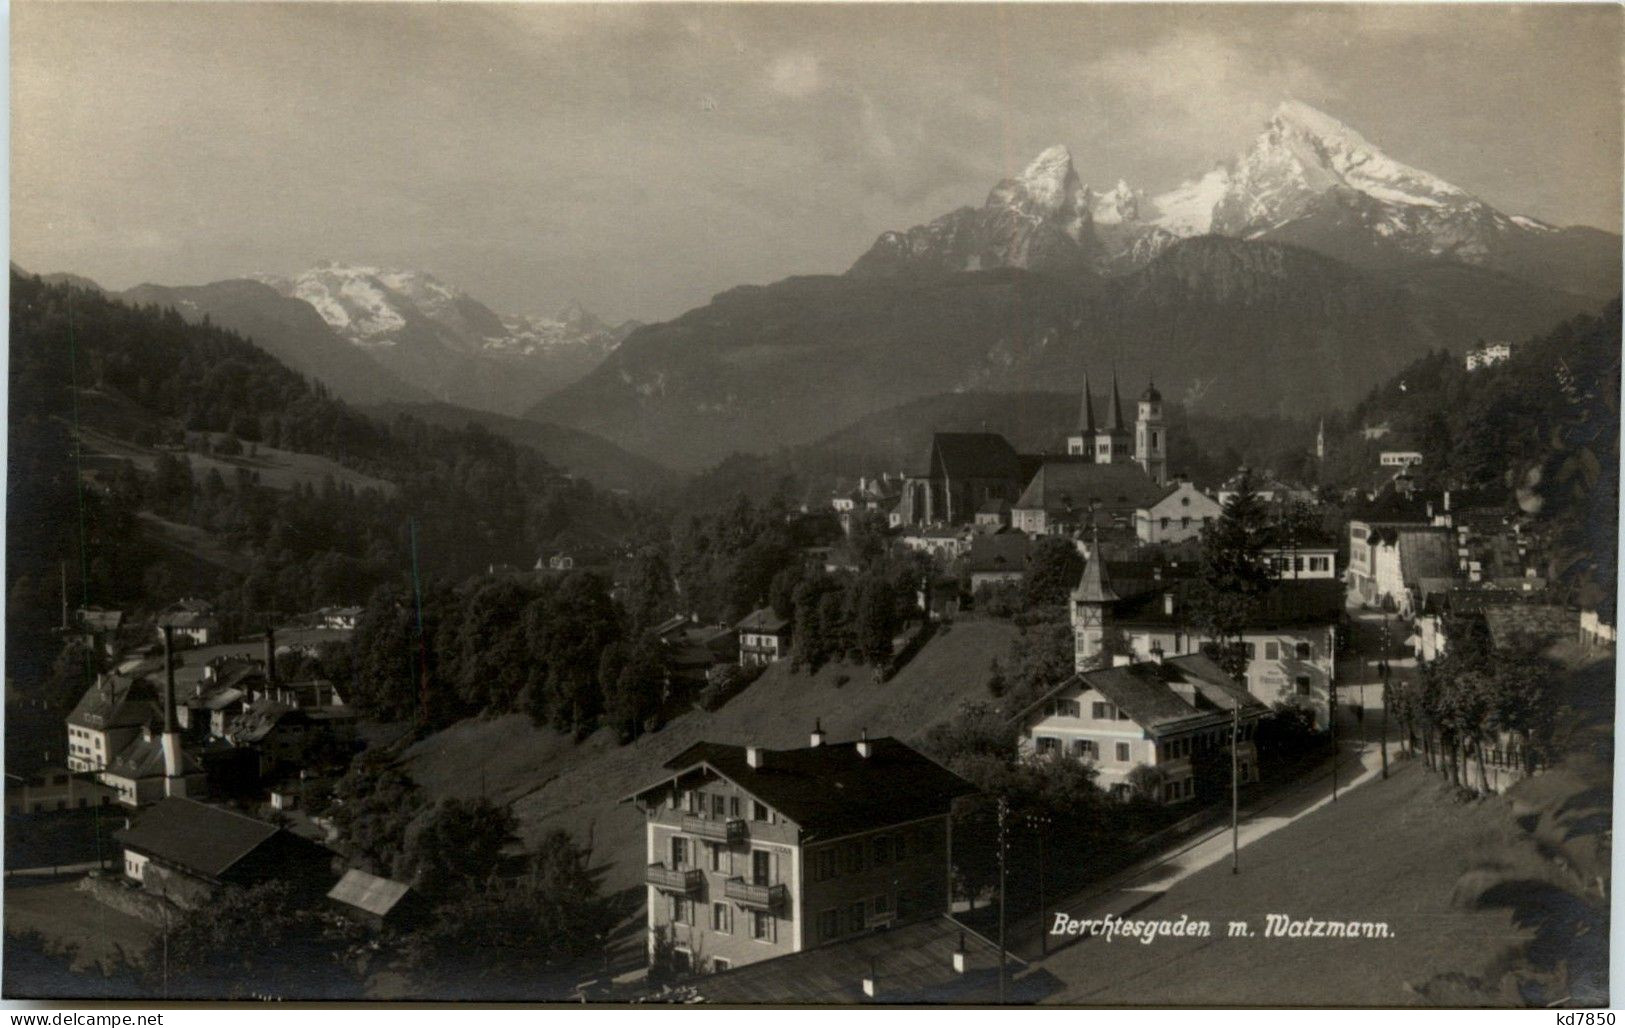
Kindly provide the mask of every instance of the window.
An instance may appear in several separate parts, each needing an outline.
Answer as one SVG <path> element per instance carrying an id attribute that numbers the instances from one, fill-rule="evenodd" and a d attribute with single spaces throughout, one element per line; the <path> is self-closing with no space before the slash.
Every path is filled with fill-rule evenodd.
<path id="1" fill-rule="evenodd" d="M 711 843 L 707 845 L 709 870 L 716 872 L 731 872 L 731 861 L 728 849 L 722 844 Z"/>
<path id="2" fill-rule="evenodd" d="M 812 853 L 811 864 L 811 877 L 813 881 L 823 881 L 835 877 L 837 872 L 834 849 L 826 848 Z"/>
<path id="3" fill-rule="evenodd" d="M 689 911 L 689 901 L 682 897 L 674 895 L 668 895 L 668 907 L 669 919 L 672 924 L 690 924 Z"/>
<path id="4" fill-rule="evenodd" d="M 1305 660 L 1312 659 L 1313 655 L 1313 647 L 1311 643 L 1307 642 L 1298 642 L 1296 645 L 1296 652 L 1298 659 Z"/>
<path id="5" fill-rule="evenodd" d="M 776 940 L 776 929 L 775 920 L 770 914 L 759 911 L 751 911 L 751 922 L 752 938 L 759 941 L 772 942 Z"/>
<path id="6" fill-rule="evenodd" d="M 704 807 L 704 798 L 703 793 L 695 791 L 689 791 L 686 795 L 686 808 L 689 814 L 699 814 L 703 813 Z"/>
<path id="7" fill-rule="evenodd" d="M 670 841 L 671 867 L 675 871 L 684 868 L 688 862 L 688 856 L 687 839 L 681 836 L 673 836 Z"/>
<path id="8" fill-rule="evenodd" d="M 712 796 L 712 816 L 718 819 L 724 819 L 727 815 L 727 797 L 719 794 Z"/>
<path id="9" fill-rule="evenodd" d="M 767 823 L 771 821 L 771 814 L 768 807 L 760 801 L 752 800 L 752 821 Z"/>
<path id="10" fill-rule="evenodd" d="M 1311 680 L 1309 676 L 1304 675 L 1296 676 L 1295 683 L 1296 694 L 1301 697 L 1307 697 L 1311 695 Z"/>
<path id="11" fill-rule="evenodd" d="M 892 839 L 888 836 L 882 835 L 874 837 L 871 841 L 871 866 L 882 866 L 892 862 Z"/>
<path id="12" fill-rule="evenodd" d="M 860 900 L 849 905 L 847 909 L 847 931 L 856 932 L 863 930 L 866 926 L 865 911 L 865 903 Z"/>
<path id="13" fill-rule="evenodd" d="M 728 801 L 729 807 L 729 817 L 738 819 L 741 815 L 741 799 L 737 796 L 731 796 Z"/>
<path id="14" fill-rule="evenodd" d="M 1269 641 L 1264 644 L 1265 660 L 1278 660 L 1280 655 L 1279 650 L 1279 643 L 1275 641 Z"/>
<path id="15" fill-rule="evenodd" d="M 1098 743 L 1092 740 L 1084 739 L 1072 740 L 1072 755 L 1078 759 L 1099 760 L 1099 755 Z"/>
<path id="16" fill-rule="evenodd" d="M 1092 703 L 1091 707 L 1092 717 L 1097 720 L 1111 720 L 1115 719 L 1116 711 L 1110 703 L 1096 701 Z"/>
<path id="17" fill-rule="evenodd" d="M 712 960 L 712 969 L 713 973 L 721 973 L 731 969 L 731 963 L 728 959 L 719 957 Z"/>
<path id="18" fill-rule="evenodd" d="M 1256 655 L 1256 644 L 1252 642 L 1243 642 L 1243 648 L 1245 656 L 1250 662 Z"/>
<path id="19" fill-rule="evenodd" d="M 842 869 L 844 873 L 856 873 L 863 870 L 863 847 L 861 841 L 854 841 L 844 844 L 842 852 Z"/>
<path id="20" fill-rule="evenodd" d="M 882 893 L 875 896 L 870 900 L 871 908 L 875 916 L 883 916 L 892 913 L 892 902 L 889 894 Z"/>
<path id="21" fill-rule="evenodd" d="M 1120 742 L 1116 744 L 1116 757 L 1119 762 L 1127 762 L 1131 759 L 1130 754 L 1130 744 L 1125 742 Z"/>
<path id="22" fill-rule="evenodd" d="M 1171 518 L 1167 516 L 1160 517 L 1160 527 L 1165 530 L 1169 528 L 1171 520 Z"/>
<path id="23" fill-rule="evenodd" d="M 840 935 L 840 912 L 834 908 L 820 912 L 818 916 L 818 933 L 821 939 L 831 939 Z"/>
<path id="24" fill-rule="evenodd" d="M 1059 740 L 1052 737 L 1044 737 L 1040 736 L 1035 740 L 1036 750 L 1039 755 L 1044 756 L 1053 756 L 1059 753 Z"/>
<path id="25" fill-rule="evenodd" d="M 732 909 L 728 904 L 719 902 L 712 904 L 711 917 L 711 930 L 721 933 L 726 934 L 732 933 Z"/>

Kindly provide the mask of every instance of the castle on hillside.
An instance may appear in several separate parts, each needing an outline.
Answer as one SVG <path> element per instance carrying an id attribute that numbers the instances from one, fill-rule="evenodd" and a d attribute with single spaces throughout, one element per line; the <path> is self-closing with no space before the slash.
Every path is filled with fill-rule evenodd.
<path id="1" fill-rule="evenodd" d="M 1086 373 L 1082 394 L 1082 403 L 1077 431 L 1067 438 L 1067 455 L 1085 457 L 1098 464 L 1116 464 L 1137 463 L 1158 486 L 1167 485 L 1167 436 L 1160 393 L 1151 381 L 1141 396 L 1132 438 L 1124 419 L 1117 379 L 1114 371 L 1111 390 L 1110 422 L 1102 427 L 1097 427 L 1092 394 Z"/>

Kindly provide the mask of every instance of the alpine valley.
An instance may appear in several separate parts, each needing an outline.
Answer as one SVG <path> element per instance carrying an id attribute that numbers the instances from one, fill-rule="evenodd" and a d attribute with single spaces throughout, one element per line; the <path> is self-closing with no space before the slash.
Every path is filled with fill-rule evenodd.
<path id="1" fill-rule="evenodd" d="M 1102 191 L 1080 181 L 1067 147 L 1049 147 L 1017 177 L 996 184 L 981 207 L 964 207 L 919 227 L 883 233 L 843 276 L 806 276 L 729 290 L 670 322 L 637 329 L 593 373 L 533 406 L 532 415 L 596 433 L 679 468 L 701 468 L 735 451 L 762 452 L 806 442 L 873 413 L 931 395 L 982 390 L 1076 389 L 1086 370 L 1139 384 L 1149 376 L 1194 414 L 1296 414 L 1351 402 L 1392 369 L 1431 349 L 1462 350 L 1481 339 L 1522 339 L 1570 316 L 1599 309 L 1620 287 L 1620 236 L 1586 227 L 1560 227 L 1500 211 L 1462 188 L 1390 157 L 1351 128 L 1300 102 L 1281 103 L 1249 150 L 1154 197 L 1123 182 Z"/>

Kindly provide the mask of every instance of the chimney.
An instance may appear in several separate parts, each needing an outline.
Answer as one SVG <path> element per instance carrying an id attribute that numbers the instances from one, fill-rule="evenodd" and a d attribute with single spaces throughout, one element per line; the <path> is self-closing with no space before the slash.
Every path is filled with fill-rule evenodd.
<path id="1" fill-rule="evenodd" d="M 164 630 L 165 681 L 163 699 L 164 729 L 161 741 L 165 778 L 165 795 L 184 797 L 187 793 L 180 738 L 175 722 L 175 688 L 173 642 L 173 626 L 165 625 Z"/>
<path id="2" fill-rule="evenodd" d="M 1451 511 L 1450 492 L 1447 488 L 1443 493 L 1442 499 L 1443 511 L 1447 513 Z"/>
<path id="3" fill-rule="evenodd" d="M 821 726 L 821 719 L 815 719 L 815 727 L 810 737 L 810 746 L 815 748 L 823 745 L 826 740 L 826 734 Z"/>
<path id="4" fill-rule="evenodd" d="M 163 628 L 163 647 L 165 680 L 162 699 L 163 725 L 165 735 L 175 730 L 175 668 L 173 642 L 173 626 L 165 624 Z"/>
<path id="5" fill-rule="evenodd" d="M 860 757 L 867 758 L 871 756 L 872 752 L 872 747 L 868 739 L 866 727 L 860 731 L 860 738 L 856 745 L 856 751 Z"/>
<path id="6" fill-rule="evenodd" d="M 761 769 L 765 761 L 765 752 L 763 748 L 756 746 L 746 746 L 746 758 L 748 766 L 754 769 Z"/>
<path id="7" fill-rule="evenodd" d="M 274 691 L 277 685 L 277 677 L 275 661 L 276 652 L 274 631 L 268 624 L 265 630 L 264 652 L 265 656 L 265 672 L 268 690 Z"/>

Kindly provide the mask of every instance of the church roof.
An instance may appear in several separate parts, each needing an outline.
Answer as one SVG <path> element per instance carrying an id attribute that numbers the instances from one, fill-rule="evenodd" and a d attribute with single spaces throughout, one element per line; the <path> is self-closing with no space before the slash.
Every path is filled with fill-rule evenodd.
<path id="1" fill-rule="evenodd" d="M 1148 385 L 1141 397 L 1141 401 L 1152 402 L 1160 402 L 1162 398 L 1160 393 L 1156 388 L 1154 384 L 1154 380 L 1149 380 Z"/>
<path id="2" fill-rule="evenodd" d="M 1152 504 L 1161 497 L 1163 490 L 1137 463 L 1101 464 L 1078 461 L 1046 460 L 1041 464 L 1017 502 L 1013 505 L 1015 509 L 1042 509 L 1050 512 L 1087 511 L 1092 503 L 1104 511 L 1129 513 Z"/>
<path id="3" fill-rule="evenodd" d="M 1116 374 L 1114 370 L 1112 386 L 1112 405 L 1110 431 L 1115 432 L 1127 432 L 1122 412 L 1121 401 Z"/>
<path id="4" fill-rule="evenodd" d="M 1079 426 L 1080 433 L 1087 436 L 1092 436 L 1096 430 L 1096 423 L 1093 409 L 1092 392 L 1087 374 L 1085 372 L 1083 384 Z"/>
<path id="5" fill-rule="evenodd" d="M 996 433 L 934 433 L 932 441 L 932 449 L 927 472 L 934 477 L 939 474 L 951 479 L 977 478 L 1016 479 L 1020 477 L 1020 463 L 1014 449 L 1004 437 Z"/>

